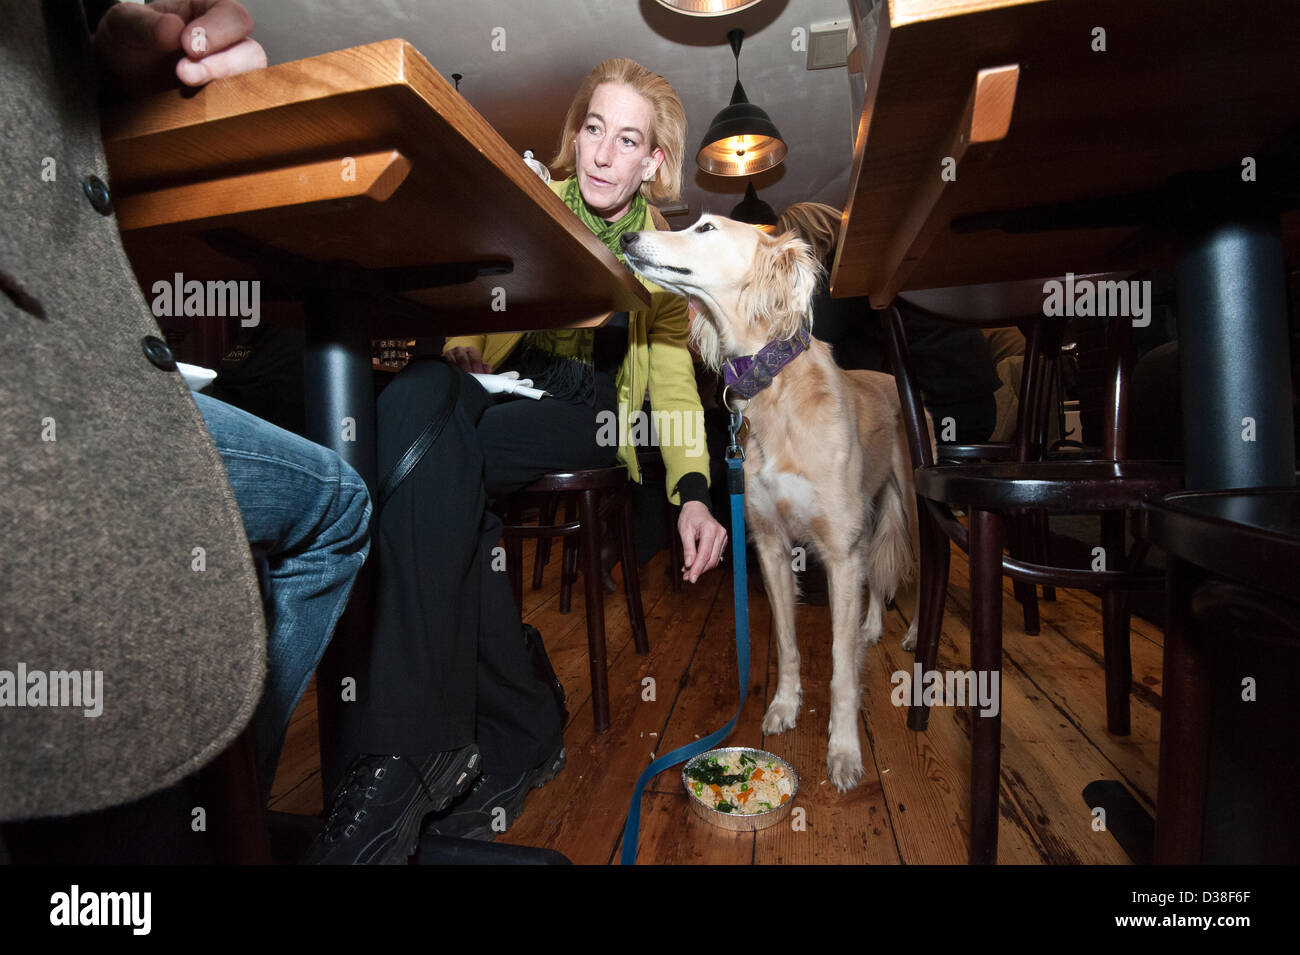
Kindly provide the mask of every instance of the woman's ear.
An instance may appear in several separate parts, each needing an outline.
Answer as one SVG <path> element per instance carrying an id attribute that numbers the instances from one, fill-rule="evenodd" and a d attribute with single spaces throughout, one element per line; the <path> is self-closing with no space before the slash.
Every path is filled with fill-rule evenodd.
<path id="1" fill-rule="evenodd" d="M 655 147 L 648 156 L 642 160 L 642 181 L 653 181 L 659 168 L 665 160 L 666 155 L 661 147 Z"/>

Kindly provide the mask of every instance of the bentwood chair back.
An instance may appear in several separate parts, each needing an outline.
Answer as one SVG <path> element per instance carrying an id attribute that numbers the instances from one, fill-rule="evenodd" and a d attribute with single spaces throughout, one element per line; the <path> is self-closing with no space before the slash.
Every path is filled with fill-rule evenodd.
<path id="1" fill-rule="evenodd" d="M 1144 544 L 1126 554 L 1125 513 L 1181 486 L 1181 467 L 1170 463 L 1124 461 L 1124 422 L 1128 383 L 1127 322 L 1111 322 L 1110 400 L 1102 459 L 1078 461 L 1018 461 L 968 464 L 935 464 L 920 393 L 911 372 L 906 339 L 899 311 L 892 307 L 883 314 L 915 470 L 921 555 L 917 658 L 927 672 L 935 667 L 949 572 L 950 540 L 970 556 L 972 662 L 975 670 L 1000 674 L 1002 634 L 1002 575 L 1035 584 L 1101 591 L 1108 730 L 1120 736 L 1129 733 L 1129 616 L 1124 590 L 1163 587 L 1163 576 L 1141 570 Z M 1105 569 L 1096 570 L 1054 566 L 1003 554 L 1003 520 L 1026 510 L 1057 514 L 1094 513 L 1102 514 Z M 972 717 L 971 862 L 996 862 L 1001 708 L 996 715 Z M 922 705 L 909 710 L 909 727 L 922 731 L 928 720 L 928 709 Z M 953 506 L 967 509 L 969 530 L 951 512 Z"/>

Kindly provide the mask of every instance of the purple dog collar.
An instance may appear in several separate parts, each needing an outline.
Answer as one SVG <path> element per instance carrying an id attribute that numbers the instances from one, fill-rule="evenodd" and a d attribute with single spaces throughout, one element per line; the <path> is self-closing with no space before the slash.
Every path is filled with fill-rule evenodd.
<path id="1" fill-rule="evenodd" d="M 723 363 L 724 382 L 727 389 L 742 398 L 748 400 L 770 385 L 774 377 L 778 373 L 811 345 L 811 336 L 807 329 L 801 327 L 795 337 L 785 340 L 772 342 L 766 345 L 755 355 L 738 357 Z"/>

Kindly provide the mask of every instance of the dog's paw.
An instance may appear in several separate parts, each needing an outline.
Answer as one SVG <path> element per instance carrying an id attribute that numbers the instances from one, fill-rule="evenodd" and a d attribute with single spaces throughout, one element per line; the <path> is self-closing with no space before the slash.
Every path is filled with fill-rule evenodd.
<path id="1" fill-rule="evenodd" d="M 827 767 L 828 777 L 834 786 L 841 792 L 845 792 L 857 786 L 860 780 L 863 770 L 860 751 L 832 752 L 828 753 L 827 760 Z"/>
<path id="2" fill-rule="evenodd" d="M 775 735 L 792 728 L 796 725 L 799 703 L 798 699 L 791 700 L 783 699 L 778 696 L 771 703 L 763 719 L 762 728 L 763 732 L 768 735 Z"/>
<path id="3" fill-rule="evenodd" d="M 914 652 L 917 644 L 917 632 L 915 623 L 913 623 L 903 639 L 901 646 L 904 651 L 909 652 Z"/>
<path id="4" fill-rule="evenodd" d="M 875 646 L 879 641 L 883 630 L 879 627 L 870 630 L 865 624 L 860 631 L 863 645 L 868 648 Z"/>

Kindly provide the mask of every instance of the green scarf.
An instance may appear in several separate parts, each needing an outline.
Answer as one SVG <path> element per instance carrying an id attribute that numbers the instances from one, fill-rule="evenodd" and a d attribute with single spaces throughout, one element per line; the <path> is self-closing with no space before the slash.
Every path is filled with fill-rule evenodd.
<path id="1" fill-rule="evenodd" d="M 520 362 L 530 372 L 524 377 L 533 377 L 535 384 L 557 397 L 592 397 L 594 381 L 592 366 L 595 328 L 568 329 L 560 328 L 528 333 L 520 343 Z M 607 223 L 591 211 L 583 199 L 576 175 L 566 183 L 562 196 L 564 202 L 587 228 L 626 266 L 626 262 L 619 239 L 624 233 L 654 228 L 648 204 L 639 190 L 635 195 L 627 213 L 613 223 Z"/>
<path id="2" fill-rule="evenodd" d="M 635 194 L 627 213 L 615 222 L 609 224 L 591 212 L 580 192 L 576 174 L 566 183 L 562 199 L 588 229 L 596 235 L 600 240 L 622 263 L 626 264 L 619 239 L 626 232 L 653 228 L 648 203 L 639 191 Z"/>

